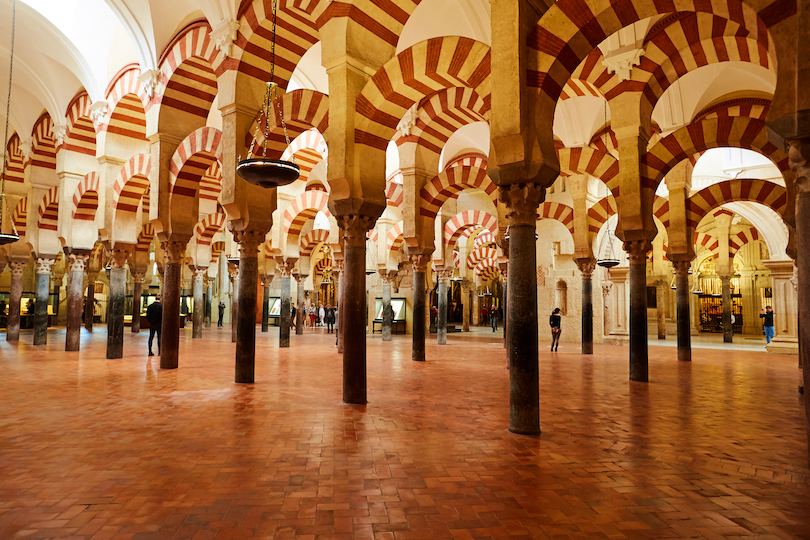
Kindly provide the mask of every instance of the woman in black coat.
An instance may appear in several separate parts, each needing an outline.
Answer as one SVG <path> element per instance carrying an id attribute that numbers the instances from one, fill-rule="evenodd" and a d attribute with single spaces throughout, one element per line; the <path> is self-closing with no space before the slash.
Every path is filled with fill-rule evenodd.
<path id="1" fill-rule="evenodd" d="M 551 329 L 552 337 L 551 351 L 557 351 L 558 346 L 561 333 L 561 322 L 560 309 L 556 307 L 550 317 L 549 321 Z"/>

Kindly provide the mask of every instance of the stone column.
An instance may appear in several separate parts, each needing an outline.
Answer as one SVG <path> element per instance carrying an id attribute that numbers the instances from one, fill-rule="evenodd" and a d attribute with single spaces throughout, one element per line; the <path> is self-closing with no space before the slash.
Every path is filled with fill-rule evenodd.
<path id="1" fill-rule="evenodd" d="M 506 350 L 506 364 L 508 369 L 510 365 L 510 357 L 509 340 L 510 338 L 508 330 L 508 281 L 508 262 L 505 264 L 500 264 L 500 271 L 502 278 L 501 303 L 501 311 L 503 320 L 501 322 L 503 330 L 503 345 Z"/>
<path id="2" fill-rule="evenodd" d="M 290 281 L 291 271 L 294 265 L 294 261 L 279 261 L 277 265 L 281 280 L 280 286 L 281 302 L 281 312 L 279 320 L 279 348 L 288 348 L 290 344 L 291 308 L 291 283 Z"/>
<path id="3" fill-rule="evenodd" d="M 202 338 L 202 331 L 204 323 L 204 311 L 205 311 L 203 290 L 204 286 L 204 279 L 207 277 L 208 267 L 196 267 L 193 271 L 193 301 L 192 328 L 192 339 L 198 338 Z"/>
<path id="4" fill-rule="evenodd" d="M 655 280 L 656 292 L 656 307 L 657 329 L 657 338 L 660 340 L 666 340 L 666 297 L 668 284 L 666 280 Z"/>
<path id="5" fill-rule="evenodd" d="M 110 273 L 110 282 L 108 302 L 108 330 L 106 359 L 118 359 L 123 357 L 124 323 L 127 277 L 126 264 L 132 250 L 132 246 L 121 247 L 117 246 L 110 253 L 112 265 Z"/>
<path id="6" fill-rule="evenodd" d="M 477 287 L 473 286 L 471 289 L 473 293 L 472 298 L 472 325 L 477 327 L 480 323 L 480 298 L 478 294 Z"/>
<path id="7" fill-rule="evenodd" d="M 89 258 L 89 254 L 75 249 L 71 254 L 67 255 L 68 265 L 67 306 L 66 333 L 66 342 L 65 351 L 80 351 L 80 337 L 82 304 L 83 282 L 85 266 Z"/>
<path id="8" fill-rule="evenodd" d="M 612 322 L 610 314 L 611 312 L 610 298 L 612 286 L 612 282 L 603 282 L 601 286 L 603 299 L 603 336 L 607 336 L 611 334 L 612 330 Z"/>
<path id="9" fill-rule="evenodd" d="M 205 299 L 204 322 L 204 328 L 210 328 L 211 324 L 212 315 L 213 287 L 214 279 L 210 278 L 206 278 L 206 282 L 205 284 L 206 290 Z"/>
<path id="10" fill-rule="evenodd" d="M 649 241 L 637 240 L 624 242 L 624 249 L 628 253 L 630 261 L 629 274 L 630 296 L 630 319 L 629 323 L 630 349 L 630 381 L 648 382 L 647 313 L 646 284 L 646 271 L 647 253 L 651 247 Z"/>
<path id="11" fill-rule="evenodd" d="M 230 261 L 227 263 L 228 267 L 229 277 L 231 284 L 231 302 L 232 306 L 231 313 L 231 331 L 232 343 L 236 343 L 238 330 L 237 320 L 237 316 L 239 304 L 239 289 L 238 285 L 239 281 L 239 263 Z"/>
<path id="12" fill-rule="evenodd" d="M 143 289 L 143 285 L 145 276 L 145 272 L 131 272 L 133 279 L 133 303 L 132 314 L 131 333 L 140 333 L 140 312 Z"/>
<path id="13" fill-rule="evenodd" d="M 64 274 L 52 276 L 51 281 L 51 287 L 53 294 L 53 311 L 57 321 L 58 319 L 58 307 L 61 300 L 60 296 L 60 292 L 63 282 Z"/>
<path id="14" fill-rule="evenodd" d="M 582 344 L 581 349 L 583 354 L 593 354 L 594 347 L 593 342 L 593 304 L 592 281 L 592 274 L 595 268 L 596 262 L 594 258 L 578 258 L 576 263 L 581 273 L 582 285 L 582 305 L 581 322 Z"/>
<path id="15" fill-rule="evenodd" d="M 47 328 L 50 275 L 52 269 L 56 258 L 43 255 L 36 258 L 36 301 L 34 317 L 34 334 L 33 345 L 47 345 Z"/>
<path id="16" fill-rule="evenodd" d="M 769 353 L 784 354 L 798 354 L 798 326 L 797 315 L 798 309 L 796 293 L 796 284 L 795 265 L 791 259 L 785 260 L 773 260 L 763 261 L 764 265 L 770 270 L 773 300 L 775 338 L 765 347 Z M 757 326 L 761 334 L 763 320 L 759 318 L 760 311 L 758 308 L 754 315 Z"/>
<path id="17" fill-rule="evenodd" d="M 296 335 L 304 335 L 304 321 L 305 317 L 304 302 L 305 298 L 304 283 L 308 275 L 298 274 L 294 275 L 297 285 L 296 308 L 295 331 Z"/>
<path id="18" fill-rule="evenodd" d="M 723 274 L 718 276 L 720 277 L 722 288 L 722 319 L 723 339 L 724 343 L 733 343 L 733 329 L 731 319 L 732 311 L 731 288 L 730 286 L 731 274 Z"/>
<path id="19" fill-rule="evenodd" d="M 337 352 L 342 355 L 343 351 L 343 303 L 344 286 L 345 282 L 344 277 L 344 262 L 342 258 L 335 260 L 336 272 L 334 272 L 334 277 L 337 281 L 336 288 L 337 296 L 338 316 L 336 322 L 337 324 L 336 339 Z"/>
<path id="20" fill-rule="evenodd" d="M 182 268 L 184 263 L 187 240 L 172 240 L 160 242 L 165 255 L 164 275 L 161 299 L 163 306 L 160 348 L 161 353 L 160 360 L 160 369 L 174 369 L 178 368 L 179 344 L 179 324 Z"/>
<path id="21" fill-rule="evenodd" d="M 510 417 L 509 430 L 514 433 L 534 435 L 540 433 L 539 416 L 538 325 L 536 267 L 536 243 L 535 236 L 538 205 L 543 198 L 545 189 L 531 183 L 500 188 L 500 198 L 506 205 L 510 236 L 509 244 L 507 309 L 509 350 L 507 354 L 510 364 Z"/>
<path id="22" fill-rule="evenodd" d="M 95 300 L 95 282 L 98 274 L 97 272 L 91 273 L 88 269 L 87 284 L 87 291 L 85 299 L 85 327 L 88 331 L 92 331 L 93 323 Z"/>
<path id="23" fill-rule="evenodd" d="M 270 289 L 269 285 L 272 279 L 272 276 L 265 276 L 262 280 L 263 294 L 262 313 L 261 332 L 265 333 L 269 331 L 269 299 Z"/>
<path id="24" fill-rule="evenodd" d="M 255 338 L 258 289 L 258 248 L 266 239 L 266 231 L 247 231 L 234 232 L 234 239 L 238 242 L 240 255 L 239 270 L 238 292 L 239 302 L 236 316 L 238 328 L 237 333 L 235 364 L 235 383 L 253 383 L 255 379 Z"/>
<path id="25" fill-rule="evenodd" d="M 13 342 L 19 341 L 19 336 L 21 312 L 22 280 L 27 261 L 14 261 L 10 262 L 11 276 L 7 323 L 7 342 Z"/>
<path id="26" fill-rule="evenodd" d="M 374 225 L 375 218 L 355 214 L 339 216 L 338 223 L 343 231 L 344 245 L 344 267 L 342 303 L 340 308 L 343 345 L 343 402 L 350 404 L 363 404 L 367 402 L 366 371 L 366 234 Z"/>
<path id="27" fill-rule="evenodd" d="M 448 287 L 453 270 L 451 269 L 442 269 L 437 272 L 438 276 L 438 309 L 437 332 L 437 343 L 440 345 L 446 345 L 447 341 L 447 336 L 448 302 L 447 298 L 448 294 Z"/>
<path id="28" fill-rule="evenodd" d="M 382 340 L 387 342 L 392 340 L 393 310 L 391 304 L 391 280 L 387 271 L 388 270 L 380 270 L 380 274 L 382 283 Z"/>
<path id="29" fill-rule="evenodd" d="M 463 311 L 462 328 L 464 332 L 470 332 L 470 294 L 472 283 L 469 279 L 463 279 L 460 283 L 461 289 L 462 307 Z"/>
<path id="30" fill-rule="evenodd" d="M 677 302 L 677 327 L 678 361 L 691 361 L 691 331 L 690 300 L 689 269 L 691 265 L 690 261 L 672 261 L 675 271 Z"/>
<path id="31" fill-rule="evenodd" d="M 426 312 L 426 269 L 427 265 L 430 261 L 430 254 L 423 254 L 411 255 L 410 260 L 413 270 L 413 312 L 412 361 L 425 361 L 425 353 L 426 325 L 427 321 Z"/>

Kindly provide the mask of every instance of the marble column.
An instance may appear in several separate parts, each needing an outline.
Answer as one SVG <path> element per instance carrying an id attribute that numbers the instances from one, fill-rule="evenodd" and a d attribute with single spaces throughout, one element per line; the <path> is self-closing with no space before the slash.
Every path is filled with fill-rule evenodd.
<path id="1" fill-rule="evenodd" d="M 182 272 L 184 262 L 187 239 L 160 242 L 165 255 L 163 284 L 161 299 L 163 306 L 160 347 L 161 354 L 160 359 L 160 369 L 176 369 L 179 364 L 179 321 Z"/>
<path id="2" fill-rule="evenodd" d="M 258 289 L 258 248 L 266 240 L 266 231 L 247 231 L 234 232 L 234 239 L 238 242 L 240 255 L 238 288 L 239 304 L 236 318 L 238 326 L 236 347 L 235 366 L 235 383 L 253 383 L 255 379 L 255 342 Z"/>
<path id="3" fill-rule="evenodd" d="M 460 283 L 461 288 L 462 308 L 463 312 L 462 325 L 462 329 L 465 333 L 470 331 L 470 294 L 472 282 L 467 279 L 463 279 Z"/>
<path id="4" fill-rule="evenodd" d="M 261 332 L 265 333 L 269 331 L 269 313 L 270 283 L 272 279 L 272 276 L 265 276 L 262 280 L 263 295 L 262 310 Z"/>
<path id="5" fill-rule="evenodd" d="M 340 259 L 335 259 L 335 266 L 337 270 L 334 274 L 337 284 L 336 290 L 337 294 L 337 306 L 339 307 L 337 317 L 336 341 L 337 351 L 340 355 L 344 352 L 343 331 L 344 326 L 343 321 L 343 303 L 345 281 L 344 276 L 344 262 L 342 258 Z"/>
<path id="6" fill-rule="evenodd" d="M 231 333 L 232 343 L 236 343 L 238 331 L 237 316 L 239 305 L 239 289 L 238 285 L 239 281 L 239 263 L 237 262 L 228 261 L 229 278 L 231 283 L 231 288 L 232 292 L 231 297 Z"/>
<path id="7" fill-rule="evenodd" d="M 387 270 L 380 270 L 382 285 L 382 340 L 387 342 L 392 340 L 393 310 L 391 304 L 391 280 Z"/>
<path id="8" fill-rule="evenodd" d="M 126 263 L 133 246 L 117 246 L 111 250 L 110 256 L 112 264 L 110 274 L 110 282 L 108 302 L 108 330 L 106 359 L 118 359 L 123 357 L 124 327 L 127 275 Z"/>
<path id="9" fill-rule="evenodd" d="M 304 335 L 304 322 L 306 314 L 304 305 L 305 297 L 304 283 L 308 276 L 303 274 L 295 274 L 294 278 L 295 278 L 297 286 L 296 307 L 295 330 L 295 335 Z"/>
<path id="10" fill-rule="evenodd" d="M 133 282 L 132 313 L 131 333 L 139 333 L 141 325 L 141 306 L 145 273 L 137 271 L 133 272 L 131 271 Z"/>
<path id="11" fill-rule="evenodd" d="M 628 253 L 630 261 L 629 272 L 630 302 L 629 340 L 630 344 L 630 381 L 648 382 L 649 378 L 648 369 L 647 324 L 646 270 L 647 253 L 650 249 L 650 241 L 636 240 L 624 242 L 624 249 Z"/>
<path id="12" fill-rule="evenodd" d="M 678 361 L 691 361 L 691 329 L 689 271 L 691 265 L 691 261 L 672 261 L 675 271 L 677 303 L 677 329 Z"/>
<path id="13" fill-rule="evenodd" d="M 731 317 L 732 312 L 731 286 L 730 281 L 732 276 L 728 274 L 719 275 L 722 288 L 722 319 L 723 339 L 724 343 L 733 343 L 733 329 Z"/>
<path id="14" fill-rule="evenodd" d="M 595 259 L 591 258 L 578 258 L 576 263 L 581 273 L 582 285 L 581 334 L 582 342 L 581 349 L 583 354 L 593 354 L 594 347 L 593 336 L 593 298 L 592 275 L 596 265 Z"/>
<path id="15" fill-rule="evenodd" d="M 48 302 L 49 298 L 50 274 L 56 259 L 54 256 L 41 255 L 36 258 L 36 301 L 34 317 L 34 334 L 33 345 L 47 345 Z"/>
<path id="16" fill-rule="evenodd" d="M 509 430 L 514 433 L 533 435 L 540 434 L 539 411 L 538 329 L 536 263 L 536 243 L 535 236 L 538 204 L 543 200 L 545 189 L 535 184 L 528 183 L 500 188 L 500 198 L 506 205 L 510 236 L 508 249 L 509 257 L 508 261 L 507 316 L 509 323 L 509 350 L 507 354 L 510 364 L 510 415 Z"/>
<path id="17" fill-rule="evenodd" d="M 656 308 L 657 330 L 657 338 L 660 340 L 666 340 L 666 299 L 668 284 L 666 280 L 655 280 L 656 292 Z"/>
<path id="18" fill-rule="evenodd" d="M 210 328 L 211 324 L 212 317 L 213 297 L 213 288 L 214 278 L 206 278 L 205 287 L 206 287 L 204 317 L 204 328 Z"/>
<path id="19" fill-rule="evenodd" d="M 367 400 L 366 369 L 366 234 L 374 225 L 374 219 L 356 214 L 339 216 L 338 222 L 343 232 L 344 245 L 343 249 L 344 257 L 343 296 L 340 309 L 343 344 L 343 402 L 350 404 L 365 404 Z"/>
<path id="20" fill-rule="evenodd" d="M 426 309 L 426 268 L 430 261 L 430 253 L 411 255 L 410 260 L 413 270 L 413 312 L 412 361 L 425 361 L 425 347 L 427 318 Z"/>
<path id="21" fill-rule="evenodd" d="M 601 286 L 603 299 L 603 336 L 608 336 L 612 331 L 611 304 L 610 299 L 612 287 L 612 283 L 608 281 L 609 282 L 603 282 Z"/>
<path id="22" fill-rule="evenodd" d="M 448 298 L 448 288 L 453 271 L 452 269 L 442 269 L 437 272 L 438 278 L 438 307 L 437 334 L 437 343 L 440 345 L 446 345 L 447 341 Z"/>
<path id="23" fill-rule="evenodd" d="M 295 262 L 283 261 L 279 261 L 277 267 L 280 277 L 281 311 L 279 322 L 279 348 L 290 348 L 291 305 L 291 272 Z"/>
<path id="24" fill-rule="evenodd" d="M 207 276 L 208 267 L 196 267 L 193 271 L 193 282 L 192 286 L 193 294 L 192 333 L 192 339 L 198 338 L 202 338 L 202 331 L 204 323 L 204 314 L 205 310 L 204 299 L 204 281 Z"/>
<path id="25" fill-rule="evenodd" d="M 87 291 L 85 299 L 85 329 L 92 332 L 93 322 L 95 302 L 95 283 L 98 273 L 99 272 L 90 272 L 88 269 L 87 284 Z"/>
<path id="26" fill-rule="evenodd" d="M 89 253 L 77 250 L 72 250 L 74 251 L 67 256 L 68 268 L 67 301 L 66 342 L 65 351 L 80 351 L 80 337 L 82 305 L 83 282 L 85 266 L 89 258 Z"/>
<path id="27" fill-rule="evenodd" d="M 480 298 L 478 294 L 477 287 L 473 286 L 472 289 L 472 326 L 479 326 L 481 322 L 480 319 Z"/>
<path id="28" fill-rule="evenodd" d="M 508 317 L 508 263 L 506 264 L 502 264 L 500 270 L 502 278 L 501 307 L 502 320 L 500 322 L 503 329 L 503 345 L 506 350 L 506 364 L 508 369 L 510 365 L 510 360 L 509 356 L 510 352 L 509 346 Z"/>
<path id="29" fill-rule="evenodd" d="M 52 276 L 51 281 L 51 288 L 53 295 L 53 303 L 52 303 L 55 320 L 58 320 L 58 310 L 60 302 L 61 302 L 60 293 L 64 280 L 64 274 Z"/>
<path id="30" fill-rule="evenodd" d="M 11 277 L 7 323 L 7 342 L 14 342 L 19 341 L 19 335 L 21 315 L 22 281 L 24 270 L 28 261 L 13 261 L 10 263 Z"/>

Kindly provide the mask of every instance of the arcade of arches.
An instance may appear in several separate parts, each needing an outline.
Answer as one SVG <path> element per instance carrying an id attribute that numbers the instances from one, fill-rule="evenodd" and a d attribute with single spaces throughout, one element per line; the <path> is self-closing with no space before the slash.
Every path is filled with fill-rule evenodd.
<path id="1" fill-rule="evenodd" d="M 163 315 L 159 367 L 183 377 L 184 343 L 205 343 L 221 333 L 233 342 L 234 382 L 259 386 L 257 363 L 263 355 L 295 354 L 309 334 L 321 333 L 319 306 L 337 306 L 336 348 L 328 339 L 314 355 L 335 355 L 345 405 L 365 405 L 382 398 L 367 381 L 368 342 L 375 339 L 415 361 L 438 362 L 466 339 L 487 339 L 492 364 L 504 369 L 509 437 L 533 441 L 547 420 L 540 383 L 547 357 L 548 313 L 560 308 L 563 350 L 581 350 L 583 367 L 609 349 L 629 358 L 626 381 L 655 395 L 652 343 L 670 341 L 676 366 L 693 360 L 694 346 L 757 349 L 762 362 L 788 362 L 795 372 L 784 393 L 810 381 L 810 331 L 797 323 L 810 318 L 810 105 L 801 97 L 810 83 L 808 60 L 810 3 L 805 0 L 720 0 L 708 3 L 486 0 L 278 0 L 275 78 L 283 92 L 278 119 L 273 117 L 269 137 L 252 138 L 271 65 L 272 0 L 18 0 L 16 7 L 16 48 L 4 166 L 7 205 L 2 210 L 3 232 L 15 231 L 21 239 L 0 248 L 0 323 L 7 335 L 3 356 L 23 361 L 64 342 L 64 361 L 99 346 L 109 361 L 127 361 L 130 341 L 138 339 L 145 359 L 146 307 L 162 295 Z M 236 175 L 236 164 L 254 145 L 301 166 L 300 180 L 275 190 L 248 185 Z M 0 0 L 0 75 L 9 69 L 12 1 Z M 766 344 L 760 312 L 773 305 L 775 337 Z M 810 397 L 796 394 L 796 415 L 808 419 Z M 790 464 L 806 481 L 806 461 Z M 1 529 L 8 497 L 0 494 Z M 495 316 L 504 333 L 491 335 Z"/>

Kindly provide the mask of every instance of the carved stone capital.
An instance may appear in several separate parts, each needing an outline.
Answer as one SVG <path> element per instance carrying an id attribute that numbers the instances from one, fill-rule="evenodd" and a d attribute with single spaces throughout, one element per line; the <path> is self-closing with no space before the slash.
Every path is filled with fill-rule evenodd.
<path id="1" fill-rule="evenodd" d="M 161 242 L 161 246 L 164 251 L 166 264 L 183 264 L 185 257 L 185 252 L 187 244 L 187 241 L 180 241 L 173 240 Z"/>
<path id="2" fill-rule="evenodd" d="M 499 188 L 499 198 L 507 207 L 507 217 L 509 221 L 509 226 L 528 225 L 534 227 L 537 219 L 537 210 L 539 205 L 544 199 L 545 193 L 545 189 L 537 184 L 529 183 L 523 184 L 513 184 Z"/>
<path id="3" fill-rule="evenodd" d="M 133 283 L 139 283 L 143 284 L 145 280 L 145 272 L 132 272 Z"/>
<path id="4" fill-rule="evenodd" d="M 298 272 L 294 272 L 292 275 L 293 277 L 299 285 L 303 283 L 308 277 L 310 275 L 306 274 L 302 274 Z"/>
<path id="5" fill-rule="evenodd" d="M 125 269 L 127 262 L 127 260 L 132 253 L 134 246 L 125 244 L 121 245 L 118 245 L 109 251 L 109 255 L 113 269 Z"/>
<path id="6" fill-rule="evenodd" d="M 449 284 L 451 278 L 453 274 L 453 268 L 443 268 L 437 271 L 437 276 L 440 283 Z"/>
<path id="7" fill-rule="evenodd" d="M 647 254 L 651 248 L 651 243 L 647 240 L 631 240 L 623 243 L 624 250 L 628 253 L 631 265 L 634 264 L 646 264 Z"/>
<path id="8" fill-rule="evenodd" d="M 36 257 L 36 268 L 35 273 L 39 275 L 40 274 L 50 274 L 55 263 L 56 259 L 49 257 Z"/>
<path id="9" fill-rule="evenodd" d="M 795 183 L 798 192 L 806 192 L 810 191 L 810 140 L 806 139 L 798 139 L 789 142 L 788 152 L 789 166 L 796 176 Z"/>
<path id="10" fill-rule="evenodd" d="M 612 283 L 610 282 L 604 282 L 601 286 L 603 299 L 604 298 L 606 298 L 610 293 L 612 287 Z"/>
<path id="11" fill-rule="evenodd" d="M 596 260 L 592 258 L 580 258 L 575 260 L 577 266 L 581 273 L 583 278 L 591 279 L 594 270 L 596 266 Z"/>
<path id="12" fill-rule="evenodd" d="M 468 279 L 462 279 L 460 283 L 463 293 L 466 294 L 470 291 L 473 285 L 472 281 Z"/>
<path id="13" fill-rule="evenodd" d="M 71 273 L 76 272 L 83 273 L 85 269 L 87 261 L 90 259 L 88 254 L 75 253 L 67 254 L 68 271 Z"/>
<path id="14" fill-rule="evenodd" d="M 12 275 L 18 277 L 23 275 L 25 268 L 27 264 L 27 261 L 11 261 L 10 264 L 10 268 Z"/>
<path id="15" fill-rule="evenodd" d="M 238 245 L 240 257 L 257 257 L 259 246 L 265 242 L 266 237 L 266 233 L 258 231 L 249 231 L 238 231 L 233 233 L 233 236 Z"/>
<path id="16" fill-rule="evenodd" d="M 691 267 L 691 261 L 678 260 L 676 261 L 671 261 L 673 265 L 676 275 L 688 275 L 689 270 Z"/>
<path id="17" fill-rule="evenodd" d="M 431 261 L 431 254 L 415 254 L 408 257 L 413 268 L 413 272 L 417 272 L 426 273 L 427 267 Z"/>
<path id="18" fill-rule="evenodd" d="M 344 260 L 341 258 L 337 258 L 333 260 L 334 264 L 333 273 L 334 276 L 338 276 L 343 275 L 344 271 Z"/>
<path id="19" fill-rule="evenodd" d="M 291 276 L 297 260 L 293 258 L 287 259 L 280 257 L 276 257 L 276 265 L 277 271 L 282 278 L 287 278 Z"/>
<path id="20" fill-rule="evenodd" d="M 367 233 L 375 226 L 376 218 L 355 214 L 350 215 L 337 216 L 338 225 L 343 231 L 343 237 L 346 247 L 360 248 L 365 246 L 366 238 Z"/>
<path id="21" fill-rule="evenodd" d="M 208 267 L 195 267 L 193 270 L 193 282 L 201 282 L 207 277 Z"/>

